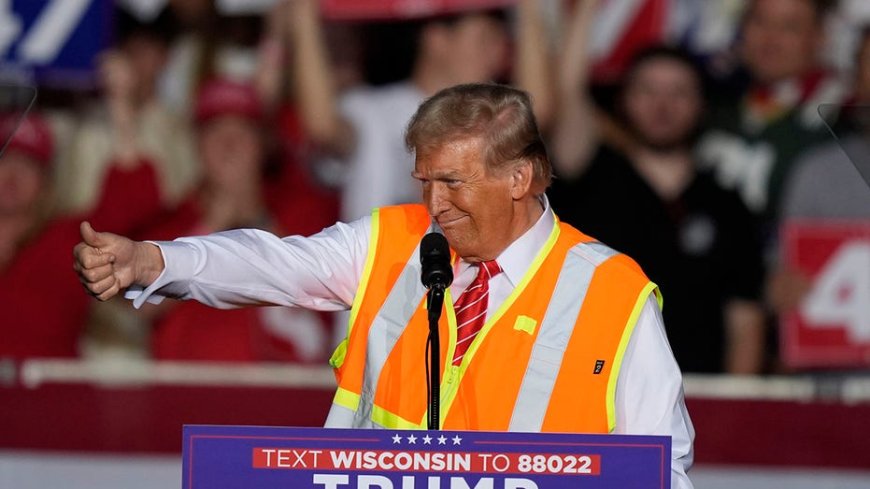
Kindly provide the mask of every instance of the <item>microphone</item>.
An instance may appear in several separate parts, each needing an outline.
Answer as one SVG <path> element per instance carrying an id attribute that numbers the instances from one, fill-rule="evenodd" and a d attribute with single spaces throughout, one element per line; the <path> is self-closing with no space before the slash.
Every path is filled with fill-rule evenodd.
<path id="1" fill-rule="evenodd" d="M 427 289 L 438 288 L 442 290 L 446 289 L 452 283 L 453 277 L 452 267 L 450 263 L 450 256 L 449 247 L 446 238 L 440 233 L 432 232 L 425 235 L 421 241 L 420 250 L 420 257 L 422 268 L 421 279 L 423 284 Z"/>
<path id="2" fill-rule="evenodd" d="M 428 289 L 426 305 L 429 324 L 429 334 L 427 345 L 429 356 L 427 364 L 427 391 L 428 421 L 427 425 L 430 430 L 440 430 L 440 348 L 439 329 L 438 325 L 446 289 L 451 285 L 453 278 L 449 248 L 446 238 L 441 233 L 431 232 L 424 236 L 420 245 L 420 257 L 422 268 L 421 279 L 424 286 Z"/>

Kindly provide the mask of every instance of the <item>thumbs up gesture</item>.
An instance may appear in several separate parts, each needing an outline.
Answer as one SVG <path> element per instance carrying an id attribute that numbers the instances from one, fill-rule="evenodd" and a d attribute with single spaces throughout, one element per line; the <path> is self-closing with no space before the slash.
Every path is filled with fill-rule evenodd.
<path id="1" fill-rule="evenodd" d="M 101 301 L 105 301 L 115 296 L 120 291 L 134 284 L 148 286 L 160 275 L 164 266 L 161 253 L 155 245 L 143 242 L 137 242 L 116 234 L 96 231 L 88 222 L 82 222 L 80 230 L 83 241 L 74 247 L 74 270 L 78 273 L 80 280 L 89 293 Z"/>

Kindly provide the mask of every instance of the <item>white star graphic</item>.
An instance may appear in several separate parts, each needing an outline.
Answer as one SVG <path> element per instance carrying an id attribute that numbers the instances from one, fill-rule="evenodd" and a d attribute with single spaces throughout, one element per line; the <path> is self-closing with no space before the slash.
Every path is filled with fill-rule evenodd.
<path id="1" fill-rule="evenodd" d="M 417 437 L 413 435 L 411 435 L 407 437 L 407 440 L 409 444 L 416 444 Z"/>
<path id="2" fill-rule="evenodd" d="M 394 444 L 398 444 L 401 443 L 401 436 L 397 434 L 396 435 L 392 437 L 393 442 Z"/>
<path id="3" fill-rule="evenodd" d="M 462 440 L 457 434 L 456 436 L 452 438 L 454 446 L 455 445 L 460 445 Z"/>
<path id="4" fill-rule="evenodd" d="M 429 445 L 431 444 L 432 437 L 431 437 L 427 435 L 422 438 L 424 444 Z"/>
<path id="5" fill-rule="evenodd" d="M 437 438 L 439 446 L 440 445 L 446 445 L 446 440 L 448 439 L 444 436 L 442 435 Z"/>

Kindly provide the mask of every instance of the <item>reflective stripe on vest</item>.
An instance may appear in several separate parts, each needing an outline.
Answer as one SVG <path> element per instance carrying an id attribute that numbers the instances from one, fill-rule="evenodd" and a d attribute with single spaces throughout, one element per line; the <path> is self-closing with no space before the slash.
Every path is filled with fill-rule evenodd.
<path id="1" fill-rule="evenodd" d="M 442 347 L 442 421 L 445 429 L 486 429 L 530 431 L 572 429 L 603 432 L 613 428 L 612 398 L 622 353 L 644 299 L 654 287 L 632 261 L 569 227 L 556 223 L 550 240 L 516 289 L 484 327 L 460 367 L 444 366 L 455 345 L 455 321 L 449 297 L 439 326 L 447 345 Z M 426 327 L 424 303 L 425 291 L 419 280 L 418 244 L 428 227 L 428 216 L 422 206 L 400 206 L 381 210 L 380 234 L 389 234 L 390 239 L 369 251 L 377 255 L 362 283 L 379 284 L 380 289 L 362 290 L 366 298 L 354 303 L 359 313 L 346 341 L 347 353 L 332 357 L 340 384 L 326 424 L 331 427 L 421 428 L 426 415 L 424 359 Z M 566 389 L 564 364 L 591 376 L 593 365 L 575 365 L 578 359 L 595 364 L 599 355 L 607 365 L 601 376 L 577 380 L 578 387 L 590 382 L 590 399 L 576 399 L 573 379 Z M 592 404 L 578 425 L 566 413 L 580 402 Z M 611 313 L 602 298 L 619 289 L 618 311 Z M 593 307 L 586 307 L 586 293 L 592 287 Z M 581 339 L 583 350 L 576 354 Z M 562 359 L 568 350 L 572 356 Z"/>
<path id="2" fill-rule="evenodd" d="M 568 341 L 573 332 L 574 326 L 597 264 L 579 256 L 589 245 L 580 243 L 568 253 L 532 351 L 514 408 L 509 427 L 509 431 L 522 431 L 539 432 L 542 426 L 548 403 L 542 401 L 550 398 Z"/>

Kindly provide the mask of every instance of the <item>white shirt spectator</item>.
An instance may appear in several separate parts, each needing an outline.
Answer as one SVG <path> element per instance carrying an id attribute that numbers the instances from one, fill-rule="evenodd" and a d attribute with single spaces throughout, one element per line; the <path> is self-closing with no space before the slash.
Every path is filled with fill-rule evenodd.
<path id="1" fill-rule="evenodd" d="M 420 185 L 411 176 L 414 163 L 413 155 L 409 153 L 404 144 L 404 135 L 408 123 L 424 98 L 423 93 L 410 82 L 402 82 L 380 87 L 353 88 L 341 98 L 339 110 L 355 131 L 355 149 L 346 160 L 340 161 L 342 190 L 341 219 L 348 222 L 369 214 L 373 208 L 388 205 L 417 202 L 420 198 Z M 323 163 L 337 164 L 336 160 L 329 160 Z"/>

